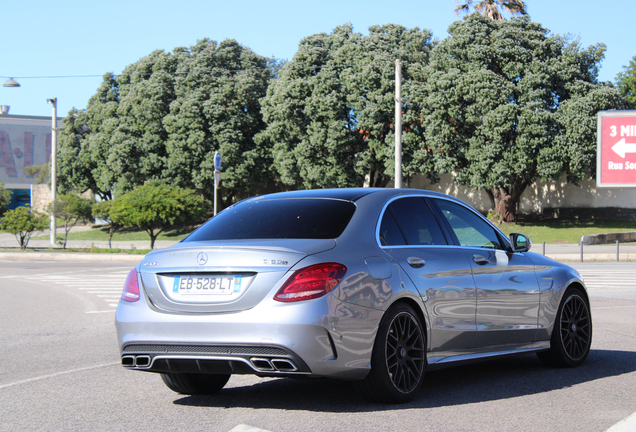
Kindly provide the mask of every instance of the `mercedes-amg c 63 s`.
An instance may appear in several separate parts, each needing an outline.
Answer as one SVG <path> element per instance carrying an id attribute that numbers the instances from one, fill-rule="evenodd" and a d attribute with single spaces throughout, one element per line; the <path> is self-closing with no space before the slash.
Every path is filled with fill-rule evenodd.
<path id="1" fill-rule="evenodd" d="M 351 380 L 369 400 L 383 402 L 404 402 L 413 398 L 421 387 L 426 370 L 513 354 L 536 353 L 544 363 L 571 368 L 583 363 L 589 352 L 592 336 L 592 322 L 588 297 L 581 277 L 574 269 L 530 251 L 530 238 L 517 233 L 506 236 L 473 208 L 448 195 L 411 189 L 338 189 L 285 192 L 246 199 L 220 212 L 177 245 L 149 253 L 129 275 L 115 316 L 122 364 L 127 369 L 159 373 L 168 388 L 182 394 L 209 394 L 221 390 L 233 373 L 275 377 L 306 376 Z"/>

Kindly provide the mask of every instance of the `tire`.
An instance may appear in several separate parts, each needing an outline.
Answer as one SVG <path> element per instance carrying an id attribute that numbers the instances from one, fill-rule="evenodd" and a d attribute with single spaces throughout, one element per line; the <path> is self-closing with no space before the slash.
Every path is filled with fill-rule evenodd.
<path id="1" fill-rule="evenodd" d="M 565 293 L 558 310 L 555 320 L 549 350 L 537 354 L 540 360 L 549 366 L 566 367 L 577 367 L 583 364 L 589 353 L 592 340 L 592 322 L 589 303 L 585 295 L 577 288 L 571 288 Z"/>
<path id="2" fill-rule="evenodd" d="M 402 403 L 410 401 L 414 398 L 422 386 L 426 365 L 426 336 L 420 319 L 413 309 L 407 304 L 400 303 L 390 308 L 382 319 L 374 345 L 371 360 L 371 371 L 364 380 L 356 382 L 357 389 L 369 400 L 373 402 L 390 403 Z"/>
<path id="3" fill-rule="evenodd" d="M 177 393 L 188 395 L 209 395 L 214 394 L 221 390 L 228 381 L 231 375 L 227 374 L 219 375 L 188 373 L 162 373 L 161 377 L 165 385 L 172 390 Z"/>

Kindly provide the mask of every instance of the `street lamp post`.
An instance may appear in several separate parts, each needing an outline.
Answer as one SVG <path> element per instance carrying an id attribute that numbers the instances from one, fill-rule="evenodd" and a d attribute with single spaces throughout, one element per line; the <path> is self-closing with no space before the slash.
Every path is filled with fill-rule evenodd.
<path id="1" fill-rule="evenodd" d="M 57 98 L 47 99 L 48 103 L 52 104 L 52 132 L 51 155 L 51 204 L 56 200 L 56 158 L 57 136 Z M 55 247 L 56 241 L 56 219 L 52 211 L 51 213 L 50 232 L 50 245 Z"/>

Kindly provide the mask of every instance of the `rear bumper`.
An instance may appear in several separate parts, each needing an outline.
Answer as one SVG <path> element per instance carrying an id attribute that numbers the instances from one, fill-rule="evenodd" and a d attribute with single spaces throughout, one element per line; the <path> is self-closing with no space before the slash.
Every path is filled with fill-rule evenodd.
<path id="1" fill-rule="evenodd" d="M 129 369 L 158 372 L 253 374 L 268 376 L 310 375 L 349 379 L 363 379 L 370 371 L 370 358 L 378 322 L 382 312 L 343 302 L 330 295 L 318 299 L 295 303 L 282 303 L 266 300 L 250 310 L 224 314 L 174 314 L 158 311 L 145 301 L 142 294 L 142 300 L 132 303 L 120 301 L 116 315 L 116 327 L 123 366 Z"/>
<path id="2" fill-rule="evenodd" d="M 255 374 L 271 376 L 286 375 L 306 375 L 311 373 L 310 369 L 297 355 L 283 348 L 237 345 L 173 345 L 131 344 L 124 346 L 122 354 L 122 364 L 125 368 L 160 373 L 198 373 L 221 374 Z"/>

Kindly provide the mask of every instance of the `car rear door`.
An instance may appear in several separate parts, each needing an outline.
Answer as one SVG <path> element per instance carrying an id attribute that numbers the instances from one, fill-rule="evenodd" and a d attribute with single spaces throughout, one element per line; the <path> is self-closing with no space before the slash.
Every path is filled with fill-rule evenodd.
<path id="1" fill-rule="evenodd" d="M 471 266 L 466 257 L 458 248 L 448 245 L 447 237 L 423 197 L 413 196 L 396 198 L 386 206 L 378 230 L 378 239 L 383 250 L 397 261 L 416 287 L 427 309 L 431 326 L 429 346 L 429 352 L 443 357 L 458 350 L 471 348 L 475 334 L 476 298 Z"/>
<path id="2" fill-rule="evenodd" d="M 499 233 L 482 217 L 467 207 L 451 201 L 442 199 L 430 199 L 431 204 L 437 207 L 439 215 L 472 268 L 477 297 L 477 312 L 476 319 L 477 331 L 474 344 L 476 348 L 534 341 L 538 326 L 538 316 L 540 291 L 533 263 L 522 253 L 512 253 L 503 242 Z"/>

